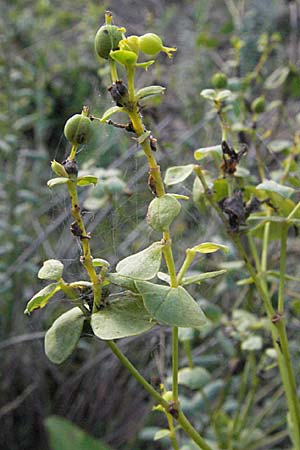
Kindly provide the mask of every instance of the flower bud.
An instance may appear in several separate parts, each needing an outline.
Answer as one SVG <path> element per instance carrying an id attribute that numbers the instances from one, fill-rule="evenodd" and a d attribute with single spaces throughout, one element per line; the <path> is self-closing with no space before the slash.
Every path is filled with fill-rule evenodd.
<path id="1" fill-rule="evenodd" d="M 224 73 L 218 72 L 220 73 L 215 73 L 211 79 L 211 83 L 213 86 L 214 87 L 218 89 L 223 89 L 227 87 L 227 77 Z"/>
<path id="2" fill-rule="evenodd" d="M 169 227 L 173 221 L 179 213 L 181 209 L 181 205 L 176 198 L 169 194 L 166 194 L 158 198 L 153 199 L 150 204 L 148 208 L 147 217 L 147 221 L 150 226 L 156 231 L 160 231 L 162 232 L 167 231 Z"/>
<path id="3" fill-rule="evenodd" d="M 176 48 L 174 48 L 164 47 L 161 38 L 157 35 L 153 33 L 147 33 L 144 35 L 139 37 L 139 47 L 142 52 L 148 55 L 152 56 L 157 54 L 162 51 L 166 53 L 170 58 L 172 57 L 172 53 L 176 51 Z"/>
<path id="4" fill-rule="evenodd" d="M 257 98 L 252 102 L 251 107 L 252 112 L 258 114 L 263 113 L 265 110 L 265 97 L 263 96 L 261 96 Z"/>
<path id="5" fill-rule="evenodd" d="M 66 139 L 74 145 L 87 144 L 90 140 L 92 136 L 93 131 L 91 121 L 90 119 L 82 114 L 77 114 L 69 118 L 64 127 L 64 132 Z"/>
<path id="6" fill-rule="evenodd" d="M 114 25 L 108 24 L 101 26 L 97 32 L 95 39 L 95 50 L 98 55 L 99 56 L 105 59 L 108 59 L 110 51 L 118 49 L 119 41 L 123 39 L 123 30 L 118 27 Z"/>

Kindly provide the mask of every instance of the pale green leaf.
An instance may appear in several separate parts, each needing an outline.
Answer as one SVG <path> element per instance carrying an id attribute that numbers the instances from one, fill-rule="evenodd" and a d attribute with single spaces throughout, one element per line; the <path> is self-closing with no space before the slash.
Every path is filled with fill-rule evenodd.
<path id="1" fill-rule="evenodd" d="M 50 260 L 44 261 L 42 268 L 39 270 L 38 274 L 38 278 L 48 280 L 53 280 L 57 281 L 61 279 L 64 267 L 64 266 L 59 260 L 51 259 Z"/>
<path id="2" fill-rule="evenodd" d="M 281 66 L 276 69 L 272 74 L 267 77 L 264 84 L 266 89 L 273 90 L 271 89 L 276 89 L 282 85 L 286 80 L 289 74 L 290 70 L 291 69 L 287 66 Z"/>
<path id="3" fill-rule="evenodd" d="M 192 174 L 194 169 L 194 165 L 192 164 L 188 164 L 190 165 L 180 166 L 176 166 L 168 168 L 165 177 L 164 182 L 168 185 L 174 185 L 183 181 Z"/>
<path id="4" fill-rule="evenodd" d="M 191 251 L 204 254 L 216 252 L 216 251 L 221 250 L 225 253 L 228 253 L 229 250 L 227 246 L 225 245 L 215 243 L 211 242 L 206 242 L 195 246 L 190 249 Z"/>
<path id="5" fill-rule="evenodd" d="M 181 287 L 173 288 L 166 286 L 158 285 L 148 282 L 136 281 L 136 284 L 139 291 L 143 298 L 145 306 L 151 315 L 157 320 L 168 325 L 182 327 L 200 327 L 206 323 L 206 319 L 202 310 L 197 303 L 185 289 Z"/>
<path id="6" fill-rule="evenodd" d="M 111 107 L 105 111 L 100 120 L 101 122 L 105 122 L 108 119 L 114 114 L 125 111 L 123 107 L 115 106 L 113 106 Z"/>
<path id="7" fill-rule="evenodd" d="M 256 189 L 260 190 L 264 190 L 264 191 L 276 193 L 285 198 L 289 198 L 295 191 L 296 190 L 292 188 L 284 185 L 282 185 L 272 180 L 264 180 L 263 182 L 256 186 Z"/>
<path id="8" fill-rule="evenodd" d="M 162 196 L 153 199 L 149 205 L 147 215 L 147 221 L 150 226 L 156 231 L 162 232 L 167 231 L 174 220 L 180 212 L 181 208 L 179 201 L 170 194 L 166 194 Z"/>
<path id="9" fill-rule="evenodd" d="M 253 336 L 249 336 L 246 340 L 244 340 L 241 346 L 242 350 L 250 351 L 261 350 L 263 345 L 263 342 L 261 336 L 251 335 Z"/>
<path id="10" fill-rule="evenodd" d="M 190 368 L 186 367 L 179 370 L 178 373 L 178 383 L 188 387 L 193 390 L 201 389 L 208 384 L 211 379 L 210 373 L 205 369 L 201 367 L 196 367 Z"/>
<path id="11" fill-rule="evenodd" d="M 170 437 L 170 430 L 168 429 L 161 429 L 157 431 L 154 436 L 153 440 L 155 441 L 168 437 Z"/>
<path id="12" fill-rule="evenodd" d="M 44 422 L 49 438 L 49 442 L 51 450 L 110 450 L 110 448 L 105 444 L 91 436 L 74 424 L 64 418 L 57 416 L 51 416 L 46 418 Z"/>
<path id="13" fill-rule="evenodd" d="M 149 280 L 155 277 L 160 267 L 162 254 L 163 244 L 160 242 L 156 242 L 151 245 L 145 249 L 122 260 L 118 263 L 116 269 L 119 274 L 124 276 L 129 277 L 140 280 Z"/>
<path id="14" fill-rule="evenodd" d="M 53 187 L 58 185 L 65 184 L 69 181 L 69 178 L 63 177 L 58 177 L 60 178 L 55 178 L 48 180 L 47 185 L 49 188 L 53 188 Z"/>
<path id="15" fill-rule="evenodd" d="M 34 310 L 38 308 L 43 308 L 48 302 L 51 298 L 57 292 L 61 289 L 60 285 L 57 281 L 56 283 L 51 283 L 35 294 L 27 304 L 26 308 L 24 312 L 25 314 L 29 314 Z"/>
<path id="16" fill-rule="evenodd" d="M 89 175 L 85 175 L 87 176 L 82 176 L 77 178 L 77 185 L 80 186 L 85 186 L 91 184 L 92 184 L 96 185 L 98 180 L 99 179 L 95 176 Z"/>
<path id="17" fill-rule="evenodd" d="M 93 258 L 92 262 L 94 267 L 110 267 L 110 265 L 108 261 L 104 259 L 98 258 Z"/>
<path id="18" fill-rule="evenodd" d="M 154 86 L 149 86 L 142 88 L 137 91 L 135 96 L 137 101 L 142 99 L 146 97 L 150 97 L 164 94 L 165 88 L 161 86 L 157 85 L 152 85 Z"/>
<path id="19" fill-rule="evenodd" d="M 205 147 L 197 149 L 194 153 L 194 157 L 196 160 L 200 160 L 206 157 L 207 156 L 215 155 L 220 156 L 222 156 L 222 150 L 221 145 L 214 145 L 216 146 Z"/>
<path id="20" fill-rule="evenodd" d="M 192 283 L 200 284 L 201 282 L 211 278 L 215 278 L 216 277 L 224 274 L 228 271 L 225 269 L 221 269 L 221 270 L 206 272 L 191 276 L 185 277 L 181 280 L 181 285 L 185 285 L 194 284 Z"/>
<path id="21" fill-rule="evenodd" d="M 57 319 L 55 321 L 51 327 L 46 333 L 45 338 L 45 352 L 50 361 L 56 364 L 60 364 L 66 360 L 73 352 L 76 347 L 80 337 L 82 330 L 85 318 L 80 308 L 76 307 L 63 314 Z"/>
<path id="22" fill-rule="evenodd" d="M 155 324 L 142 302 L 141 298 L 134 298 L 124 297 L 106 306 L 98 312 L 93 314 L 91 320 L 91 324 L 94 334 L 101 339 L 108 340 L 117 339 L 141 334 L 151 329 Z"/>
<path id="23" fill-rule="evenodd" d="M 217 93 L 214 89 L 203 89 L 200 94 L 203 98 L 213 101 L 215 100 Z"/>

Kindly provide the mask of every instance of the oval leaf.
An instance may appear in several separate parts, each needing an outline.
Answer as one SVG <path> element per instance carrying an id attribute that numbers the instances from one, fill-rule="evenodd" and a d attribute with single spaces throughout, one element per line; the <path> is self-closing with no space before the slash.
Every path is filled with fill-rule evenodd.
<path id="1" fill-rule="evenodd" d="M 158 85 L 154 85 L 152 86 L 145 87 L 141 89 L 139 89 L 136 93 L 136 100 L 140 100 L 146 97 L 152 96 L 163 95 L 166 88 L 163 87 Z"/>
<path id="2" fill-rule="evenodd" d="M 186 367 L 179 370 L 178 373 L 178 383 L 185 386 L 193 390 L 201 389 L 208 384 L 211 379 L 210 373 L 205 369 L 201 367 L 197 367 L 191 368 Z"/>
<path id="3" fill-rule="evenodd" d="M 217 93 L 214 89 L 203 89 L 200 94 L 203 98 L 213 101 L 215 100 Z"/>
<path id="4" fill-rule="evenodd" d="M 196 283 L 196 284 L 200 284 L 201 282 L 206 280 L 212 278 L 222 275 L 228 271 L 226 269 L 222 269 L 220 270 L 207 272 L 198 274 L 193 276 L 185 277 L 182 280 L 181 285 L 186 285 Z"/>
<path id="5" fill-rule="evenodd" d="M 107 276 L 108 279 L 111 283 L 121 287 L 124 289 L 134 292 L 138 292 L 134 280 L 131 278 L 123 276 L 118 273 L 108 273 Z"/>
<path id="6" fill-rule="evenodd" d="M 151 315 L 160 322 L 173 326 L 184 327 L 200 327 L 206 323 L 206 319 L 202 310 L 200 307 L 187 291 L 183 287 L 173 288 L 146 282 L 136 281 L 136 285 L 143 298 L 145 306 Z"/>
<path id="7" fill-rule="evenodd" d="M 117 265 L 116 269 L 119 274 L 124 276 L 129 277 L 140 280 L 149 280 L 155 277 L 160 268 L 163 245 L 159 242 L 155 242 L 150 246 L 142 251 L 128 257 L 120 261 Z"/>
<path id="8" fill-rule="evenodd" d="M 114 51 L 111 51 L 110 53 L 110 57 L 117 62 L 121 64 L 126 66 L 129 65 L 133 65 L 136 63 L 137 59 L 137 54 L 134 52 L 126 50 L 118 50 Z"/>
<path id="9" fill-rule="evenodd" d="M 55 160 L 54 159 L 51 163 L 51 168 L 55 174 L 59 176 L 59 177 L 63 177 L 68 178 L 68 174 L 64 166 Z"/>
<path id="10" fill-rule="evenodd" d="M 94 176 L 90 175 L 85 175 L 87 176 L 78 177 L 77 180 L 77 185 L 80 186 L 85 186 L 91 184 L 97 185 L 98 178 Z"/>
<path id="11" fill-rule="evenodd" d="M 286 80 L 289 74 L 291 68 L 284 66 L 280 67 L 279 67 L 269 76 L 268 76 L 264 84 L 265 84 L 265 88 L 270 90 L 272 89 L 276 89 L 282 85 Z"/>
<path id="12" fill-rule="evenodd" d="M 241 346 L 242 350 L 250 351 L 261 350 L 263 345 L 262 337 L 260 336 L 259 336 L 254 335 L 250 336 L 243 342 Z"/>
<path id="13" fill-rule="evenodd" d="M 106 267 L 110 267 L 110 265 L 108 261 L 104 259 L 98 258 L 93 258 L 93 261 L 92 262 L 94 267 L 101 267 L 105 266 Z"/>
<path id="14" fill-rule="evenodd" d="M 114 114 L 124 111 L 124 107 L 114 106 L 105 111 L 100 120 L 102 122 L 104 122 L 110 117 Z"/>
<path id="15" fill-rule="evenodd" d="M 228 253 L 229 250 L 227 246 L 224 245 L 211 242 L 204 242 L 206 243 L 202 243 L 190 249 L 191 251 L 204 254 L 216 252 L 216 251 L 221 250 L 225 253 Z"/>
<path id="16" fill-rule="evenodd" d="M 278 194 L 283 197 L 288 198 L 296 191 L 292 188 L 287 186 L 282 185 L 272 180 L 266 180 L 256 186 L 256 189 L 261 190 L 263 190 L 269 192 L 273 192 Z"/>
<path id="17" fill-rule="evenodd" d="M 58 283 L 51 283 L 35 294 L 27 304 L 26 308 L 24 312 L 25 314 L 29 314 L 34 310 L 38 308 L 43 308 L 48 302 L 53 295 L 61 289 L 60 284 Z"/>
<path id="18" fill-rule="evenodd" d="M 147 221 L 150 226 L 156 231 L 167 231 L 174 220 L 180 212 L 181 208 L 179 201 L 170 194 L 166 194 L 158 198 L 153 199 L 149 205 L 147 215 Z"/>
<path id="19" fill-rule="evenodd" d="M 63 177 L 59 177 L 61 178 L 55 178 L 48 180 L 47 185 L 49 188 L 53 188 L 53 187 L 58 185 L 65 184 L 69 181 L 69 178 Z"/>
<path id="20" fill-rule="evenodd" d="M 45 352 L 50 361 L 56 364 L 60 364 L 66 360 L 73 352 L 79 340 L 82 330 L 85 318 L 80 308 L 76 307 L 63 314 L 57 319 L 55 321 L 51 327 L 46 333 L 45 338 Z"/>
<path id="21" fill-rule="evenodd" d="M 38 274 L 38 278 L 48 280 L 53 280 L 58 281 L 62 276 L 64 266 L 59 260 L 51 259 L 50 260 L 44 261 L 42 268 L 39 270 Z"/>
<path id="22" fill-rule="evenodd" d="M 93 314 L 91 320 L 91 324 L 94 334 L 101 339 L 108 340 L 117 339 L 141 334 L 151 329 L 155 324 L 148 312 L 145 308 L 140 298 L 129 298 L 127 297 L 110 304 L 98 312 Z"/>
<path id="23" fill-rule="evenodd" d="M 170 437 L 170 430 L 168 429 L 161 429 L 157 431 L 154 436 L 153 439 L 155 441 L 168 437 Z"/>
<path id="24" fill-rule="evenodd" d="M 206 147 L 197 149 L 194 153 L 194 157 L 196 160 L 200 160 L 210 155 L 215 155 L 222 156 L 222 150 L 221 145 L 215 145 L 217 146 Z"/>
<path id="25" fill-rule="evenodd" d="M 194 166 L 193 164 L 188 164 L 190 165 L 172 167 L 168 169 L 167 170 L 164 181 L 168 185 L 174 185 L 183 181 L 193 172 Z"/>

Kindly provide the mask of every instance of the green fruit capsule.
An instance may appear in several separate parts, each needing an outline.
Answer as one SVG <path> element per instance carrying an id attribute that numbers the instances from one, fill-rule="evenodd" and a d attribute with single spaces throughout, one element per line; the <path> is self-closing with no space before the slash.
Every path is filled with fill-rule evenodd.
<path id="1" fill-rule="evenodd" d="M 140 50 L 144 53 L 152 56 L 157 54 L 162 51 L 166 53 L 170 58 L 172 57 L 172 53 L 176 51 L 176 48 L 171 48 L 163 46 L 163 42 L 159 36 L 153 33 L 145 33 L 147 34 L 143 35 L 138 38 L 139 46 Z"/>
<path id="2" fill-rule="evenodd" d="M 69 118 L 64 127 L 64 132 L 66 139 L 74 145 L 78 145 L 87 144 L 90 140 L 92 136 L 93 131 L 91 121 L 90 119 L 82 114 L 77 114 Z"/>
<path id="3" fill-rule="evenodd" d="M 251 107 L 252 112 L 258 114 L 263 113 L 265 110 L 265 97 L 263 96 L 261 96 L 257 98 L 252 102 Z"/>
<path id="4" fill-rule="evenodd" d="M 108 59 L 110 51 L 118 50 L 119 41 L 123 39 L 122 29 L 116 26 L 107 24 L 102 26 L 101 26 L 97 32 L 95 39 L 95 50 L 98 55 L 99 56 L 105 59 Z"/>
<path id="5" fill-rule="evenodd" d="M 224 73 L 218 72 L 220 73 L 215 73 L 211 79 L 212 86 L 218 89 L 223 89 L 227 87 L 228 79 L 227 81 L 227 77 Z"/>

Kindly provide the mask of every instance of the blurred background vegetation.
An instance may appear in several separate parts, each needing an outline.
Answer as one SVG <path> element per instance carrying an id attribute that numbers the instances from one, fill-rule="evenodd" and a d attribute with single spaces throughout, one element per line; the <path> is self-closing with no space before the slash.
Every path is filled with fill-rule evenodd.
<path id="1" fill-rule="evenodd" d="M 56 298 L 45 311 L 36 312 L 29 318 L 22 315 L 26 302 L 40 286 L 36 274 L 43 260 L 55 257 L 63 261 L 70 277 L 80 273 L 79 247 L 69 231 L 70 222 L 68 198 L 58 189 L 53 194 L 45 185 L 51 175 L 49 161 L 55 158 L 61 162 L 67 154 L 67 145 L 63 135 L 64 124 L 68 117 L 81 111 L 82 105 L 89 105 L 93 114 L 99 117 L 112 103 L 107 91 L 110 76 L 104 64 L 96 60 L 93 47 L 94 35 L 101 24 L 106 8 L 113 12 L 116 24 L 127 27 L 128 34 L 142 34 L 148 31 L 159 33 L 166 45 L 178 47 L 177 53 L 172 61 L 161 55 L 153 69 L 139 74 L 138 88 L 151 83 L 168 87 L 162 103 L 143 109 L 145 122 L 159 140 L 159 160 L 163 171 L 168 166 L 193 162 L 193 153 L 196 148 L 220 143 L 220 130 L 207 112 L 206 102 L 198 95 L 202 89 L 211 87 L 210 77 L 219 70 L 232 74 L 232 37 L 237 36 L 244 41 L 240 62 L 240 73 L 231 78 L 232 85 L 256 66 L 260 56 L 256 41 L 262 33 L 280 32 L 282 43 L 271 55 L 266 66 L 266 74 L 270 74 L 280 64 L 290 64 L 289 80 L 281 86 L 281 100 L 286 107 L 275 118 L 278 122 L 273 140 L 292 140 L 295 126 L 290 120 L 299 112 L 299 62 L 298 48 L 299 28 L 297 2 L 278 0 L 145 1 L 47 0 L 2 0 L 0 23 L 0 72 L 1 76 L 0 145 L 1 256 L 0 343 L 0 398 L 1 448 L 12 450 L 76 450 L 88 448 L 101 450 L 101 443 L 51 416 L 56 415 L 69 420 L 103 442 L 103 449 L 141 450 L 170 448 L 167 440 L 151 442 L 155 428 L 165 423 L 157 413 L 149 414 L 151 404 L 147 396 L 101 343 L 83 337 L 78 349 L 69 361 L 58 368 L 49 362 L 43 352 L 43 332 L 67 305 Z M 113 127 L 95 125 L 95 136 L 91 145 L 78 155 L 79 166 L 102 177 L 104 188 L 81 192 L 88 228 L 93 234 L 92 248 L 94 256 L 107 258 L 113 265 L 121 258 L 148 245 L 153 239 L 144 218 L 151 194 L 147 189 L 147 165 L 134 141 Z M 229 414 L 238 408 L 236 397 L 246 356 L 240 349 L 240 340 L 230 332 L 233 305 L 249 314 L 247 323 L 261 314 L 259 302 L 252 304 L 253 290 L 251 286 L 234 287 L 235 281 L 243 277 L 233 251 L 230 255 L 232 269 L 225 278 L 208 281 L 194 291 L 211 320 L 211 326 L 202 333 L 181 337 L 193 341 L 193 354 L 209 372 L 209 380 L 191 392 L 187 387 L 182 401 L 192 418 L 202 417 L 198 427 L 205 427 L 210 420 L 221 433 L 227 422 L 221 407 Z M 259 355 L 262 369 L 253 379 L 255 395 L 251 400 L 252 415 L 261 414 L 262 428 L 270 437 L 281 432 L 280 439 L 262 447 L 243 444 L 242 449 L 289 448 L 284 426 L 285 416 L 281 389 L 272 357 L 264 352 L 271 344 L 268 336 L 264 334 L 264 345 Z M 148 379 L 168 376 L 168 368 L 163 365 L 163 356 L 170 353 L 169 330 L 156 329 L 145 335 L 123 340 L 120 345 Z M 218 223 L 210 213 L 189 204 L 174 229 L 175 253 L 193 243 L 215 239 L 226 244 L 226 238 L 220 234 Z M 292 336 L 300 329 L 298 292 L 296 288 L 290 295 L 293 299 L 290 322 Z M 225 257 L 217 255 L 199 261 L 196 269 L 213 270 L 224 266 Z M 290 345 L 299 365 L 299 350 L 295 339 Z M 193 186 L 186 181 L 181 193 L 191 195 Z M 211 411 L 207 413 L 207 399 L 215 404 Z M 262 436 L 252 423 L 258 443 Z M 66 436 L 60 442 L 56 436 Z"/>

